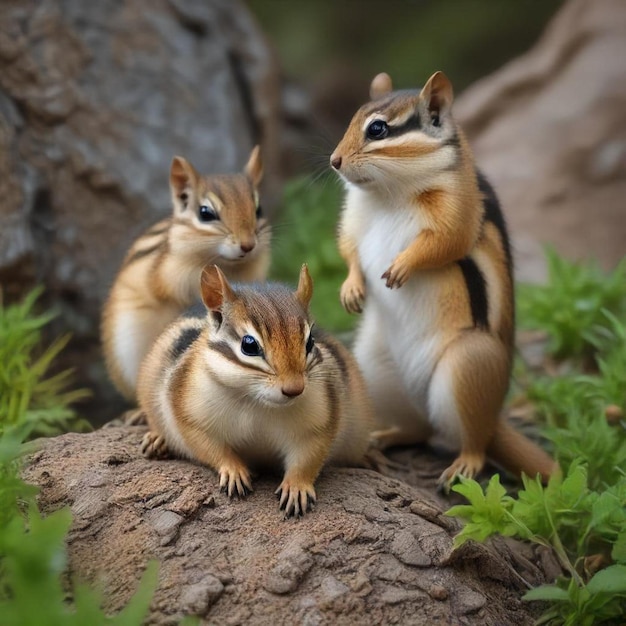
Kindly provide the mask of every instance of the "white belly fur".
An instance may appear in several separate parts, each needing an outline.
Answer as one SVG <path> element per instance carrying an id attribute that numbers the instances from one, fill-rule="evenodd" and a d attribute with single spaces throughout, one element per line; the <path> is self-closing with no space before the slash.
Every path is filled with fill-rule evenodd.
<path id="1" fill-rule="evenodd" d="M 428 390 L 434 369 L 445 347 L 438 329 L 439 312 L 437 307 L 440 297 L 441 282 L 438 278 L 439 270 L 429 270 L 413 274 L 400 289 L 389 289 L 381 277 L 401 251 L 414 241 L 423 227 L 419 214 L 414 208 L 389 210 L 361 203 L 358 223 L 365 226 L 357 236 L 359 258 L 366 281 L 365 319 L 357 331 L 354 352 L 370 388 L 375 388 L 387 398 L 374 398 L 380 421 L 385 425 L 406 423 L 409 412 L 414 420 L 427 422 L 429 417 Z M 411 407 L 403 407 L 396 397 L 391 403 L 392 388 L 386 394 L 374 380 L 386 369 L 395 368 L 394 376 L 399 378 L 405 400 Z M 372 341 L 372 331 L 384 338 L 374 352 L 366 345 Z M 385 406 L 385 415 L 381 415 L 381 406 Z M 388 409 L 393 405 L 394 414 Z"/>

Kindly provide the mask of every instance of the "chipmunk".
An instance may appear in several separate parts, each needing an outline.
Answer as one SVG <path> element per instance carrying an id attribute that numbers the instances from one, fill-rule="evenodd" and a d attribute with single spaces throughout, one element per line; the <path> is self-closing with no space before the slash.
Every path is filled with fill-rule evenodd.
<path id="1" fill-rule="evenodd" d="M 494 191 L 476 166 L 465 136 L 451 115 L 453 87 L 443 72 L 435 72 L 420 91 L 393 91 L 390 77 L 384 73 L 376 76 L 369 87 L 372 101 L 358 109 L 329 162 L 345 183 L 346 197 L 339 227 L 338 247 L 348 266 L 348 275 L 340 290 L 340 299 L 347 312 L 364 313 L 355 338 L 354 352 L 375 406 L 380 428 L 372 435 L 380 448 L 429 441 L 441 443 L 460 454 L 439 478 L 439 486 L 447 490 L 457 476 L 474 477 L 483 467 L 487 456 L 515 473 L 540 474 L 545 480 L 557 467 L 546 453 L 499 418 L 510 380 L 514 341 L 514 295 L 511 252 L 505 223 Z"/>
<path id="2" fill-rule="evenodd" d="M 263 216 L 257 189 L 262 177 L 262 164 L 260 150 L 257 145 L 252 151 L 243 173 L 201 176 L 186 159 L 176 155 L 172 161 L 169 178 L 173 208 L 172 216 L 157 223 L 136 240 L 130 249 L 114 282 L 103 311 L 101 331 L 106 364 L 111 378 L 118 390 L 130 401 L 135 400 L 138 371 L 142 360 L 162 330 L 198 298 L 198 284 L 202 270 L 209 263 L 217 263 L 230 279 L 241 281 L 257 281 L 265 279 L 269 268 L 271 235 L 269 223 Z"/>
<path id="3" fill-rule="evenodd" d="M 313 285 L 306 266 L 302 267 L 296 292 L 278 284 L 231 286 L 221 269 L 213 265 L 202 271 L 201 292 L 206 311 L 201 317 L 183 316 L 168 327 L 158 339 L 141 366 L 138 384 L 139 403 L 145 412 L 150 429 L 141 445 L 147 457 L 160 457 L 170 453 L 199 461 L 219 473 L 219 486 L 231 496 L 244 496 L 252 489 L 249 466 L 284 464 L 284 477 L 276 492 L 286 516 L 303 515 L 316 500 L 314 483 L 324 463 L 361 464 L 364 460 L 374 416 L 360 372 L 347 349 L 336 339 L 313 331 L 308 309 Z"/>

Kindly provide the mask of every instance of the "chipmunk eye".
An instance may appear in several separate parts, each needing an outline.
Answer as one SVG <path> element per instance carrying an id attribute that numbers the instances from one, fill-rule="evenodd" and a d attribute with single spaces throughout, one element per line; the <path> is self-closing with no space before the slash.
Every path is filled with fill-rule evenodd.
<path id="1" fill-rule="evenodd" d="M 198 216 L 201 222 L 209 222 L 219 220 L 219 217 L 216 211 L 212 207 L 205 205 L 201 205 L 198 210 Z"/>
<path id="2" fill-rule="evenodd" d="M 310 333 L 305 348 L 307 356 L 309 354 L 310 354 L 314 346 L 315 342 L 313 337 Z"/>
<path id="3" fill-rule="evenodd" d="M 366 130 L 366 135 L 368 139 L 377 140 L 383 139 L 388 136 L 389 130 L 389 126 L 385 121 L 381 120 L 373 120 L 369 125 Z"/>
<path id="4" fill-rule="evenodd" d="M 259 205 L 256 210 L 255 217 L 256 215 L 256 219 L 260 219 L 262 217 L 263 213 L 261 205 Z"/>
<path id="5" fill-rule="evenodd" d="M 438 127 L 441 125 L 439 115 L 435 114 L 431 116 L 431 122 L 433 126 Z"/>
<path id="6" fill-rule="evenodd" d="M 244 355 L 249 356 L 262 356 L 263 352 L 259 344 L 255 338 L 249 335 L 245 335 L 242 339 L 241 344 L 241 350 Z"/>

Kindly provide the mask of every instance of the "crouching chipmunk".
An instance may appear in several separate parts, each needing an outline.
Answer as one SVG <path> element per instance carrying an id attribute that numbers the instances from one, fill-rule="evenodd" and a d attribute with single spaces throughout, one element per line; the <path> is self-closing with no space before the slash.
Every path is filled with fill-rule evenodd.
<path id="1" fill-rule="evenodd" d="M 252 151 L 243 173 L 201 176 L 188 161 L 181 157 L 173 157 L 169 177 L 173 209 L 172 216 L 157 223 L 136 240 L 130 249 L 114 282 L 103 311 L 101 330 L 103 348 L 108 372 L 117 389 L 130 401 L 135 401 L 138 370 L 143 359 L 155 340 L 167 325 L 197 300 L 199 278 L 204 266 L 210 263 L 218 264 L 230 279 L 240 281 L 260 281 L 266 278 L 270 260 L 270 226 L 263 216 L 259 201 L 258 186 L 262 177 L 262 164 L 259 147 L 257 145 Z"/>
<path id="2" fill-rule="evenodd" d="M 303 515 L 316 499 L 314 483 L 324 463 L 362 464 L 374 418 L 362 377 L 349 352 L 336 339 L 313 331 L 308 309 L 313 287 L 307 268 L 303 265 L 296 292 L 280 284 L 230 285 L 223 272 L 214 265 L 203 270 L 200 289 L 206 311 L 200 311 L 200 317 L 183 316 L 168 327 L 158 339 L 139 370 L 138 399 L 150 426 L 141 446 L 145 455 L 157 457 L 170 453 L 197 460 L 218 472 L 220 487 L 231 496 L 245 496 L 251 489 L 250 466 L 284 466 L 284 477 L 276 492 L 286 516 Z"/>
<path id="3" fill-rule="evenodd" d="M 329 161 L 346 185 L 346 198 L 340 222 L 338 245 L 349 271 L 339 296 L 347 311 L 364 313 L 354 342 L 354 354 L 366 380 L 379 422 L 374 436 L 381 448 L 433 440 L 459 453 L 457 459 L 441 474 L 440 485 L 446 489 L 459 474 L 470 478 L 480 471 L 488 457 L 515 473 L 540 474 L 545 480 L 557 466 L 543 450 L 513 429 L 500 415 L 510 378 L 514 338 L 514 300 L 511 253 L 504 220 L 493 189 L 476 168 L 466 139 L 451 114 L 452 86 L 444 74 L 437 71 L 419 91 L 394 91 L 388 74 L 376 75 L 369 90 L 372 100 L 357 111 Z"/>

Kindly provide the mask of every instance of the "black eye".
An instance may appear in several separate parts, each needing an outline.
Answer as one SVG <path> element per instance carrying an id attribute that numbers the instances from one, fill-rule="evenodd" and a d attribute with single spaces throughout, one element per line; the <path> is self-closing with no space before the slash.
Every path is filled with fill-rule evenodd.
<path id="1" fill-rule="evenodd" d="M 259 344 L 255 338 L 249 335 L 245 335 L 242 339 L 241 344 L 241 350 L 244 355 L 249 356 L 262 356 L 263 352 Z"/>
<path id="2" fill-rule="evenodd" d="M 440 119 L 438 115 L 434 114 L 431 118 L 431 122 L 433 126 L 438 127 L 440 126 Z"/>
<path id="3" fill-rule="evenodd" d="M 310 333 L 305 348 L 307 356 L 309 354 L 310 354 L 314 346 L 315 342 L 313 337 Z"/>
<path id="4" fill-rule="evenodd" d="M 219 217 L 216 211 L 212 207 L 205 205 L 201 205 L 198 210 L 198 216 L 201 222 L 209 222 L 219 220 Z"/>
<path id="5" fill-rule="evenodd" d="M 260 219 L 262 217 L 263 213 L 261 205 L 259 205 L 256 210 L 255 216 L 256 214 L 256 219 Z"/>
<path id="6" fill-rule="evenodd" d="M 382 120 L 373 120 L 369 125 L 366 130 L 366 135 L 368 139 L 377 140 L 383 139 L 388 136 L 389 130 L 388 124 Z"/>

